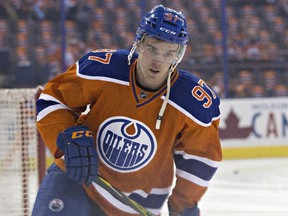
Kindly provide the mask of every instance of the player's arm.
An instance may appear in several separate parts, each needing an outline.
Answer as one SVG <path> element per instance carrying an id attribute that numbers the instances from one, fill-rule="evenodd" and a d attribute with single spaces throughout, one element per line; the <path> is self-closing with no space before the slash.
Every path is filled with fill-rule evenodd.
<path id="1" fill-rule="evenodd" d="M 192 127 L 183 132 L 182 136 L 179 140 L 179 143 L 174 151 L 174 158 L 176 166 L 176 184 L 173 190 L 172 194 L 169 198 L 169 207 L 171 212 L 177 213 L 182 216 L 199 216 L 199 210 L 197 205 L 201 198 L 205 193 L 211 180 L 217 169 L 222 158 L 221 148 L 217 130 L 217 126 L 220 120 L 216 120 L 210 127 L 201 127 L 192 129 Z"/>
<path id="2" fill-rule="evenodd" d="M 83 57 L 66 71 L 48 82 L 45 87 L 37 102 L 37 127 L 41 135 L 52 154 L 57 158 L 61 157 L 63 154 L 56 145 L 56 141 L 59 133 L 72 126 L 75 126 L 76 122 L 80 115 L 86 108 L 88 104 L 96 103 L 95 102 L 101 91 L 101 86 L 103 86 L 103 82 L 97 82 L 96 78 L 100 72 L 104 71 L 101 66 L 106 65 L 110 62 L 106 60 L 104 65 L 103 60 L 106 54 L 101 52 L 91 52 Z"/>
<path id="3" fill-rule="evenodd" d="M 81 81 L 76 75 L 76 65 L 74 65 L 65 72 L 51 80 L 47 83 L 45 87 L 37 101 L 37 128 L 41 135 L 45 143 L 55 158 L 63 157 L 63 152 L 59 150 L 56 144 L 57 137 L 61 132 L 70 127 L 75 125 L 78 118 L 81 112 L 85 110 L 85 104 L 87 104 L 87 100 L 82 92 Z"/>
<path id="4" fill-rule="evenodd" d="M 93 106 L 96 102 L 102 91 L 105 82 L 102 81 L 104 76 L 109 76 L 109 72 L 114 71 L 109 68 L 111 68 L 112 55 L 115 59 L 115 54 L 116 50 L 102 50 L 104 49 L 91 52 L 84 56 L 66 71 L 48 82 L 39 98 L 37 102 L 37 127 L 44 141 L 55 158 L 59 158 L 64 156 L 66 172 L 69 178 L 78 182 L 89 184 L 96 178 L 98 164 L 95 144 L 93 136 L 89 128 L 82 126 L 77 126 L 78 120 L 81 113 L 86 109 L 87 105 Z"/>
<path id="5" fill-rule="evenodd" d="M 212 178 L 217 170 L 219 164 L 222 159 L 222 154 L 218 129 L 220 120 L 219 99 L 215 93 L 201 80 L 199 80 L 199 84 L 192 88 L 191 95 L 191 99 L 193 103 L 193 108 L 196 112 L 190 111 L 195 117 L 186 121 L 191 123 L 180 133 L 174 152 L 174 159 L 176 167 L 176 184 L 169 199 L 168 205 L 171 215 L 190 216 L 198 216 L 200 211 L 197 205 L 200 200 L 205 193 Z"/>
<path id="6" fill-rule="evenodd" d="M 97 91 L 97 85 L 93 82 L 94 86 L 90 87 L 93 81 L 80 77 L 79 78 L 80 68 L 82 67 L 89 71 L 91 61 L 88 59 L 89 55 L 81 59 L 82 63 L 77 62 L 76 64 L 72 66 L 64 73 L 49 81 L 45 87 L 37 102 L 38 115 L 37 116 L 37 127 L 44 141 L 56 159 L 64 155 L 65 165 L 67 176 L 71 179 L 81 183 L 90 184 L 96 177 L 98 164 L 95 143 L 91 132 L 88 127 L 81 126 L 77 126 L 77 121 L 81 113 L 86 109 L 87 105 L 92 102 L 89 100 L 92 90 L 96 96 Z"/>

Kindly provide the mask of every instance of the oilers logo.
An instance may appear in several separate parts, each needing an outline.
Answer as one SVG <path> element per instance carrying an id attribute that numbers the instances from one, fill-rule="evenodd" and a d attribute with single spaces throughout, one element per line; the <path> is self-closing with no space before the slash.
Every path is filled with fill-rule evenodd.
<path id="1" fill-rule="evenodd" d="M 139 121 L 125 117 L 121 116 L 115 116 L 117 117 L 112 117 L 103 122 L 100 126 L 97 134 L 98 152 L 100 159 L 110 168 L 119 172 L 133 172 L 138 170 L 144 167 L 151 161 L 155 154 L 157 149 L 157 143 L 154 135 L 150 129 L 146 125 Z"/>

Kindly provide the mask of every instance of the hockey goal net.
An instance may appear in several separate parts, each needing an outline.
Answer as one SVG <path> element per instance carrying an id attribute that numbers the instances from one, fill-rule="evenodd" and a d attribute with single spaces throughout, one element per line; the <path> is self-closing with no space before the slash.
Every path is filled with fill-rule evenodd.
<path id="1" fill-rule="evenodd" d="M 19 216 L 31 215 L 32 210 L 40 182 L 45 174 L 45 147 L 37 132 L 35 123 L 36 121 L 36 109 L 35 105 L 36 99 L 39 94 L 39 89 L 0 89 L 0 123 L 1 121 L 0 128 L 0 186 L 0 215 Z"/>

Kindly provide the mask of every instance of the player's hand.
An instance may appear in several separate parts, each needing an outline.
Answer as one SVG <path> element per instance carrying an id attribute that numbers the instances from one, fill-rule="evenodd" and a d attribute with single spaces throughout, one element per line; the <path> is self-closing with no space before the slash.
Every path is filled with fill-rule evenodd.
<path id="1" fill-rule="evenodd" d="M 185 210 L 181 213 L 177 213 L 172 210 L 169 203 L 168 202 L 169 216 L 200 216 L 200 211 L 197 205 L 196 204 L 193 208 L 189 208 L 183 209 Z"/>
<path id="2" fill-rule="evenodd" d="M 66 167 L 66 173 L 69 179 L 85 184 L 90 185 L 97 175 L 98 171 L 98 159 L 94 142 L 94 137 L 93 139 L 92 132 L 85 126 L 73 126 L 60 133 L 57 140 L 57 146 L 63 151 Z"/>

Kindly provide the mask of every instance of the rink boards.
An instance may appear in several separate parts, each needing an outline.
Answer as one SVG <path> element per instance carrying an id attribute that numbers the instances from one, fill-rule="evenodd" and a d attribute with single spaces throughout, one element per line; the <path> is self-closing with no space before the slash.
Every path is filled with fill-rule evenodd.
<path id="1" fill-rule="evenodd" d="M 221 120 L 219 128 L 219 131 L 223 148 L 224 158 L 248 158 L 271 157 L 277 157 L 288 156 L 288 97 L 280 97 L 278 98 L 260 98 L 238 99 L 222 99 L 220 107 L 221 111 Z"/>

